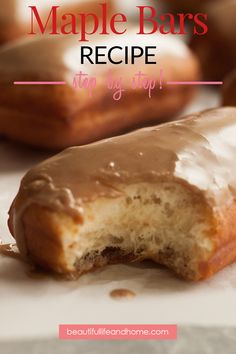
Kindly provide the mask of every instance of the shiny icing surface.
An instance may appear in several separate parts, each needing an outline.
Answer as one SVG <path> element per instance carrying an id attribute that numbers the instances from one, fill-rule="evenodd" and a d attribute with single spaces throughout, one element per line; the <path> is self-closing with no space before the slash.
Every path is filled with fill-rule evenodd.
<path id="1" fill-rule="evenodd" d="M 202 112 L 185 119 L 160 126 L 145 128 L 123 136 L 112 138 L 88 145 L 70 148 L 38 165 L 29 171 L 23 179 L 19 192 L 13 205 L 15 215 L 20 215 L 25 208 L 33 203 L 41 205 L 57 211 L 65 211 L 73 216 L 81 218 L 83 214 L 83 204 L 101 197 L 114 198 L 119 197 L 123 192 L 122 186 L 129 184 L 141 182 L 155 182 L 163 178 L 183 181 L 205 193 L 211 203 L 217 207 L 217 203 L 230 202 L 236 193 L 236 183 L 234 162 L 236 151 L 236 108 L 221 108 Z"/>

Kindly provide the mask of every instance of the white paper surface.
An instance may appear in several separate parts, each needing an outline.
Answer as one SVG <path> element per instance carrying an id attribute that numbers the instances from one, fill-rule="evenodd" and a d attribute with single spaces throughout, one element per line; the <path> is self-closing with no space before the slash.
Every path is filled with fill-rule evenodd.
<path id="1" fill-rule="evenodd" d="M 27 339 L 49 337 L 57 335 L 59 323 L 95 324 L 144 323 L 151 324 L 174 323 L 180 325 L 236 325 L 236 316 L 234 312 L 236 305 L 236 264 L 228 267 L 208 281 L 197 283 L 188 283 L 178 279 L 171 273 L 165 269 L 150 263 L 139 265 L 122 265 L 110 266 L 90 274 L 85 275 L 76 281 L 58 281 L 49 277 L 38 279 L 32 279 L 27 274 L 28 267 L 19 261 L 0 255 L 0 340 L 9 339 Z M 0 145 L 0 238 L 7 243 L 11 240 L 7 225 L 7 212 L 12 201 L 17 192 L 21 178 L 26 171 L 33 165 L 49 155 L 30 150 L 1 140 Z M 202 108 L 216 106 L 219 98 L 212 92 L 202 91 L 194 104 L 185 111 L 189 112 L 196 111 Z M 127 288 L 136 292 L 137 296 L 129 300 L 114 300 L 109 297 L 109 292 L 116 288 Z"/>

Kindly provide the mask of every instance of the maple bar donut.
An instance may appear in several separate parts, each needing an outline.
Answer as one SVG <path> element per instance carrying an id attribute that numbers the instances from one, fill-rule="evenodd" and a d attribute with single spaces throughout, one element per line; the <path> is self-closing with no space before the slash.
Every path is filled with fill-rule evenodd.
<path id="1" fill-rule="evenodd" d="M 223 88 L 223 105 L 226 106 L 236 106 L 236 70 L 230 74 L 226 79 Z"/>
<path id="2" fill-rule="evenodd" d="M 236 62 L 236 33 L 235 29 L 236 15 L 236 0 L 228 0 L 215 3 L 207 8 L 206 12 L 208 16 L 208 33 L 203 36 L 194 36 L 190 45 L 199 59 L 201 64 L 204 76 L 208 80 L 223 80 L 225 76 L 234 70 Z"/>
<path id="3" fill-rule="evenodd" d="M 82 45 L 74 38 L 65 37 L 60 40 L 56 37 L 30 41 L 21 41 L 0 51 L 0 134 L 15 140 L 29 144 L 33 146 L 54 149 L 60 149 L 69 146 L 83 144 L 152 122 L 158 122 L 172 119 L 192 98 L 195 88 L 183 86 L 166 86 L 160 91 L 159 84 L 161 68 L 163 72 L 163 81 L 191 81 L 199 79 L 199 68 L 197 60 L 182 41 L 177 39 L 173 36 L 137 35 L 132 32 L 125 35 L 122 40 L 122 46 L 130 49 L 143 43 L 147 46 L 157 46 L 149 51 L 155 56 L 148 57 L 157 64 L 145 64 L 145 56 L 135 60 L 135 65 L 129 64 L 119 64 L 95 65 L 86 60 L 84 65 L 80 65 Z M 141 86 L 135 89 L 131 87 L 131 80 L 138 72 L 142 72 L 145 78 L 152 78 L 156 85 L 150 99 L 148 91 Z M 96 80 L 96 86 L 93 91 L 92 98 L 90 90 L 80 89 L 72 84 L 76 75 L 81 72 Z M 107 89 L 107 78 L 112 77 L 123 80 L 122 85 L 125 89 L 119 102 L 112 98 L 116 90 Z M 105 51 L 115 46 L 120 46 L 120 36 L 102 39 L 98 38 L 88 45 L 95 53 L 94 46 L 105 46 Z M 13 85 L 14 81 L 65 81 L 67 85 L 33 86 L 19 86 Z M 125 61 L 125 48 L 121 50 L 117 47 L 116 58 Z M 113 52 L 113 61 L 115 57 Z"/>
<path id="4" fill-rule="evenodd" d="M 39 17 L 39 22 L 41 22 L 44 28 L 45 26 L 44 33 L 50 32 L 50 27 L 52 18 L 51 11 L 53 6 L 57 6 L 57 24 L 59 28 L 62 22 L 61 18 L 65 13 L 75 13 L 92 12 L 100 16 L 101 12 L 98 6 L 99 0 L 23 0 L 2 0 L 0 10 L 0 44 L 16 39 L 23 36 L 29 36 L 33 28 L 34 35 L 41 34 L 40 29 L 34 13 L 30 7 L 36 7 L 37 13 Z M 113 7 L 115 0 L 106 0 L 102 2 L 107 4 L 108 14 Z"/>
<path id="5" fill-rule="evenodd" d="M 167 266 L 185 279 L 196 280 L 207 278 L 236 259 L 236 179 L 234 162 L 236 151 L 236 108 L 219 108 L 198 113 L 185 119 L 139 130 L 132 133 L 84 146 L 70 148 L 33 168 L 26 174 L 21 183 L 20 189 L 10 209 L 9 227 L 22 255 L 38 265 L 59 273 L 70 274 L 80 274 L 111 263 L 125 262 L 150 259 Z"/>

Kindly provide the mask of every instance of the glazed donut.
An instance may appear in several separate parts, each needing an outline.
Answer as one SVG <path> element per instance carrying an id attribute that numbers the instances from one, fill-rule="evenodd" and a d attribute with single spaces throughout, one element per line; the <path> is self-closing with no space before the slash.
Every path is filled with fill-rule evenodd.
<path id="1" fill-rule="evenodd" d="M 28 35 L 30 33 L 31 21 L 31 11 L 28 6 L 36 6 L 41 20 L 45 24 L 49 16 L 50 12 L 52 6 L 58 6 L 58 15 L 62 14 L 66 12 L 70 13 L 83 12 L 92 12 L 97 13 L 97 8 L 98 0 L 27 0 L 2 0 L 0 10 L 0 44 L 7 42 L 20 37 Z M 109 11 L 113 6 L 113 0 L 106 0 L 109 4 Z M 50 27 L 50 20 L 48 23 L 48 27 Z M 59 27 L 60 25 L 60 21 L 57 21 Z M 38 31 L 37 28 L 36 35 Z"/>
<path id="2" fill-rule="evenodd" d="M 236 70 L 230 74 L 226 79 L 224 84 L 223 93 L 223 105 L 226 106 L 236 106 Z"/>
<path id="3" fill-rule="evenodd" d="M 154 127 L 144 128 L 123 136 L 112 138 L 85 146 L 70 148 L 30 170 L 23 179 L 18 193 L 10 210 L 9 226 L 22 255 L 41 267 L 63 274 L 80 274 L 110 263 L 124 262 L 151 259 L 170 268 L 185 279 L 196 280 L 207 278 L 236 259 L 236 180 L 234 162 L 236 151 L 236 108 L 219 108 L 198 113 L 184 119 Z"/>
<path id="4" fill-rule="evenodd" d="M 30 41 L 21 41 L 0 51 L 0 133 L 12 139 L 29 144 L 33 146 L 54 149 L 60 149 L 69 146 L 83 144 L 152 122 L 164 121 L 174 117 L 191 99 L 195 91 L 192 87 L 180 86 L 165 86 L 164 90 L 159 89 L 160 70 L 162 69 L 165 81 L 191 81 L 199 79 L 199 71 L 198 62 L 183 42 L 173 36 L 158 36 L 152 35 L 146 36 L 136 35 L 131 31 L 124 36 L 122 45 L 127 47 L 140 46 L 142 42 L 147 46 L 156 46 L 156 50 L 152 49 L 153 57 L 157 64 L 146 65 L 144 56 L 134 65 L 115 65 L 111 64 L 103 65 L 93 65 L 87 59 L 81 67 L 81 46 L 75 38 L 61 38 L 53 37 Z M 140 87 L 134 90 L 130 84 L 132 77 L 140 71 L 148 77 L 152 77 L 157 85 L 150 100 L 147 90 Z M 92 98 L 88 90 L 75 88 L 72 84 L 76 73 L 81 72 L 85 73 L 96 79 L 96 86 Z M 122 86 L 125 90 L 120 101 L 114 101 L 113 94 L 116 90 L 107 90 L 107 79 L 110 75 L 116 78 L 122 78 Z M 65 81 L 67 85 L 53 86 L 14 86 L 13 81 Z M 120 38 L 114 36 L 103 39 L 99 38 L 89 45 L 110 47 L 120 45 Z M 117 50 L 117 58 L 125 60 L 125 50 Z M 92 86 L 92 80 L 88 88 Z"/>
<path id="5" fill-rule="evenodd" d="M 207 34 L 203 36 L 194 36 L 191 43 L 191 47 L 199 58 L 202 68 L 204 76 L 207 80 L 223 80 L 227 74 L 234 70 L 236 61 L 236 33 L 235 29 L 236 15 L 236 0 L 228 0 L 215 3 L 207 8 L 208 20 L 208 26 L 209 30 Z"/>

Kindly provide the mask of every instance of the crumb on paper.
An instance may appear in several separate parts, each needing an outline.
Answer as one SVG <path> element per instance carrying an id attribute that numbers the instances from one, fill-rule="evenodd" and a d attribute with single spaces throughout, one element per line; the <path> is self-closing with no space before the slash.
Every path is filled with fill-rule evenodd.
<path id="1" fill-rule="evenodd" d="M 125 298 L 130 299 L 135 297 L 136 296 L 135 292 L 131 291 L 133 290 L 125 289 L 115 289 L 110 292 L 110 297 L 114 299 L 121 299 Z"/>

